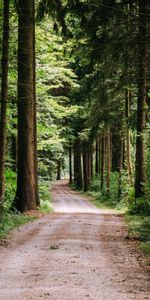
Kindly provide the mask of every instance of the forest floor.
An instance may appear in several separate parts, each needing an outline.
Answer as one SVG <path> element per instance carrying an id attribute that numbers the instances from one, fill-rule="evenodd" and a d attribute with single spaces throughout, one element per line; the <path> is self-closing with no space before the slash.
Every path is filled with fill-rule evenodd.
<path id="1" fill-rule="evenodd" d="M 110 210 L 102 210 L 94 207 L 87 198 L 74 191 L 70 190 L 65 181 L 60 181 L 53 187 L 53 207 L 55 212 L 41 217 L 12 231 L 6 239 L 5 244 L 0 246 L 0 300 L 31 300 L 45 299 L 54 300 L 83 300 L 87 299 L 92 300 L 121 300 L 132 299 L 139 300 L 150 299 L 150 269 L 145 259 L 142 254 L 137 248 L 137 242 L 133 240 L 128 239 L 127 227 L 123 220 L 122 216 L 116 214 Z"/>

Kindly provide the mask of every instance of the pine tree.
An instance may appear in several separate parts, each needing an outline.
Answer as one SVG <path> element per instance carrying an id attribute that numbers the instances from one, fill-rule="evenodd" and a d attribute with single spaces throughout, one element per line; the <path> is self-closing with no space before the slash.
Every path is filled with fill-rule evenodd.
<path id="1" fill-rule="evenodd" d="M 6 116 L 7 104 L 8 84 L 8 67 L 9 37 L 9 0 L 4 0 L 3 3 L 3 31 L 2 52 L 2 57 L 1 64 L 2 70 L 1 89 L 0 102 L 1 100 L 0 121 L 0 214 L 2 214 L 2 210 L 4 198 L 5 184 L 4 172 L 5 168 L 5 162 L 6 142 Z"/>
<path id="2" fill-rule="evenodd" d="M 35 162 L 35 117 L 34 104 L 35 106 L 35 75 L 34 66 L 35 62 L 34 43 L 34 0 L 27 0 L 25 3 L 23 0 L 19 0 L 18 3 L 19 22 L 18 25 L 18 160 L 17 183 L 17 188 L 15 200 L 15 208 L 22 212 L 31 209 L 36 209 L 37 203 L 37 194 Z"/>

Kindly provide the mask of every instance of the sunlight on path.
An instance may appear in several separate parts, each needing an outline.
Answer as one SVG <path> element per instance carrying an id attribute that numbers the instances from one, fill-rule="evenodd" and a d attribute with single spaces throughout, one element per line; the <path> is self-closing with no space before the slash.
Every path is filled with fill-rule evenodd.
<path id="1" fill-rule="evenodd" d="M 77 192 L 70 189 L 68 185 L 68 181 L 66 180 L 59 180 L 55 185 L 52 190 L 52 200 L 53 198 L 52 204 L 52 208 L 53 208 L 55 212 L 66 213 L 81 213 L 106 214 L 112 214 L 112 210 L 106 209 L 99 209 L 94 206 L 90 202 L 87 197 L 83 196 Z"/>

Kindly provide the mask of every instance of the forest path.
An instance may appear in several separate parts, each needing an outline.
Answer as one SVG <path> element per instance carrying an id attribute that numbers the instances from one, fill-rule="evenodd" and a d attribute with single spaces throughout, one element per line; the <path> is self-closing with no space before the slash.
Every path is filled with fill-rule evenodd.
<path id="1" fill-rule="evenodd" d="M 62 208 L 62 201 L 65 202 L 65 206 L 64 213 L 60 212 L 47 215 L 25 225 L 13 231 L 8 238 L 6 246 L 1 246 L 0 251 L 0 300 L 8 300 L 12 299 L 19 300 L 37 300 L 42 299 L 57 300 L 122 300 L 132 299 L 139 300 L 150 299 L 150 289 L 148 273 L 148 267 L 143 267 L 144 261 L 141 255 L 135 248 L 134 242 L 126 239 L 127 233 L 126 227 L 121 216 L 113 214 L 110 212 L 99 210 L 95 210 L 85 197 L 79 195 L 79 193 L 73 192 L 64 184 L 59 181 L 53 190 L 54 205 L 59 212 Z M 81 212 L 77 212 L 77 206 L 75 212 L 71 209 L 72 213 L 66 211 L 70 204 L 66 206 L 66 201 L 69 202 L 69 198 L 73 203 L 77 200 L 79 207 L 81 202 L 85 203 L 85 209 L 83 213 L 84 204 L 82 203 L 82 207 Z M 61 208 L 57 204 L 57 200 Z"/>
<path id="2" fill-rule="evenodd" d="M 99 213 L 108 214 L 112 214 L 112 210 L 108 209 L 99 210 L 93 205 L 91 203 L 86 196 L 85 196 L 80 193 L 70 189 L 68 185 L 68 181 L 66 180 L 59 180 L 61 181 L 57 181 L 52 190 L 52 196 L 53 200 L 52 207 L 53 208 L 55 212 L 64 213 L 92 213 L 90 214 L 96 213 L 101 214 Z"/>

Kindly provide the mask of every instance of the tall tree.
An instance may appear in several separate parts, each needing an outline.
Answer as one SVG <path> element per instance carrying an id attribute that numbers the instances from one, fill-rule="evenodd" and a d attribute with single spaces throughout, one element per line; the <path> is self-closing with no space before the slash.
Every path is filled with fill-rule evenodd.
<path id="1" fill-rule="evenodd" d="M 106 137 L 104 132 L 102 135 L 102 140 L 101 138 L 102 143 L 102 147 L 101 160 L 101 188 L 103 191 L 104 186 L 105 170 L 105 166 L 106 150 Z"/>
<path id="2" fill-rule="evenodd" d="M 145 15 L 149 8 L 149 1 L 145 0 L 139 0 L 139 42 L 138 65 L 138 88 L 137 111 L 137 129 L 136 148 L 136 152 L 135 175 L 135 196 L 136 198 L 141 197 L 144 193 L 144 184 L 146 180 L 145 175 L 145 148 L 144 137 L 146 121 L 146 104 L 147 82 L 147 40 L 146 42 L 147 36 L 147 18 Z"/>
<path id="3" fill-rule="evenodd" d="M 8 62 L 9 42 L 9 0 L 4 0 L 3 3 L 3 30 L 2 51 L 2 55 L 1 66 L 2 70 L 1 89 L 1 94 L 0 99 L 1 103 L 0 120 L 0 214 L 2 213 L 3 201 L 4 197 L 5 183 L 4 173 L 5 165 L 5 158 L 6 138 L 6 116 L 7 104 L 8 84 Z"/>
<path id="4" fill-rule="evenodd" d="M 33 106 L 34 106 L 33 110 L 34 116 L 34 164 L 35 180 L 35 184 L 36 202 L 37 206 L 41 205 L 40 204 L 39 196 L 38 191 L 38 181 L 37 164 L 37 109 L 36 92 L 36 62 L 35 64 L 36 58 L 36 52 L 35 48 L 36 44 L 35 27 L 35 1 L 33 1 L 33 56 L 34 54 L 33 63 L 33 77 L 34 95 L 34 102 Z"/>
<path id="5" fill-rule="evenodd" d="M 18 23 L 18 161 L 17 184 L 17 188 L 15 200 L 15 205 L 18 210 L 22 212 L 31 209 L 35 209 L 37 205 L 37 193 L 36 182 L 37 182 L 35 174 L 36 173 L 35 166 L 35 123 L 34 125 L 35 118 L 35 114 L 34 110 L 35 106 L 35 75 L 34 66 L 35 62 L 34 43 L 34 0 L 26 0 L 28 1 L 18 0 L 18 10 L 19 16 Z"/>
<path id="6" fill-rule="evenodd" d="M 79 189 L 81 189 L 83 187 L 82 174 L 81 156 L 81 143 L 79 138 L 78 137 L 74 143 L 74 182 Z"/>
<path id="7" fill-rule="evenodd" d="M 106 139 L 107 143 L 106 148 L 107 153 L 106 157 L 107 161 L 107 176 L 106 181 L 107 183 L 106 187 L 107 185 L 107 193 L 109 196 L 110 192 L 110 185 L 111 169 L 111 136 L 110 125 L 108 125 L 107 130 L 107 141 Z"/>
<path id="8" fill-rule="evenodd" d="M 69 183 L 72 184 L 72 145 L 70 145 L 69 148 Z"/>

